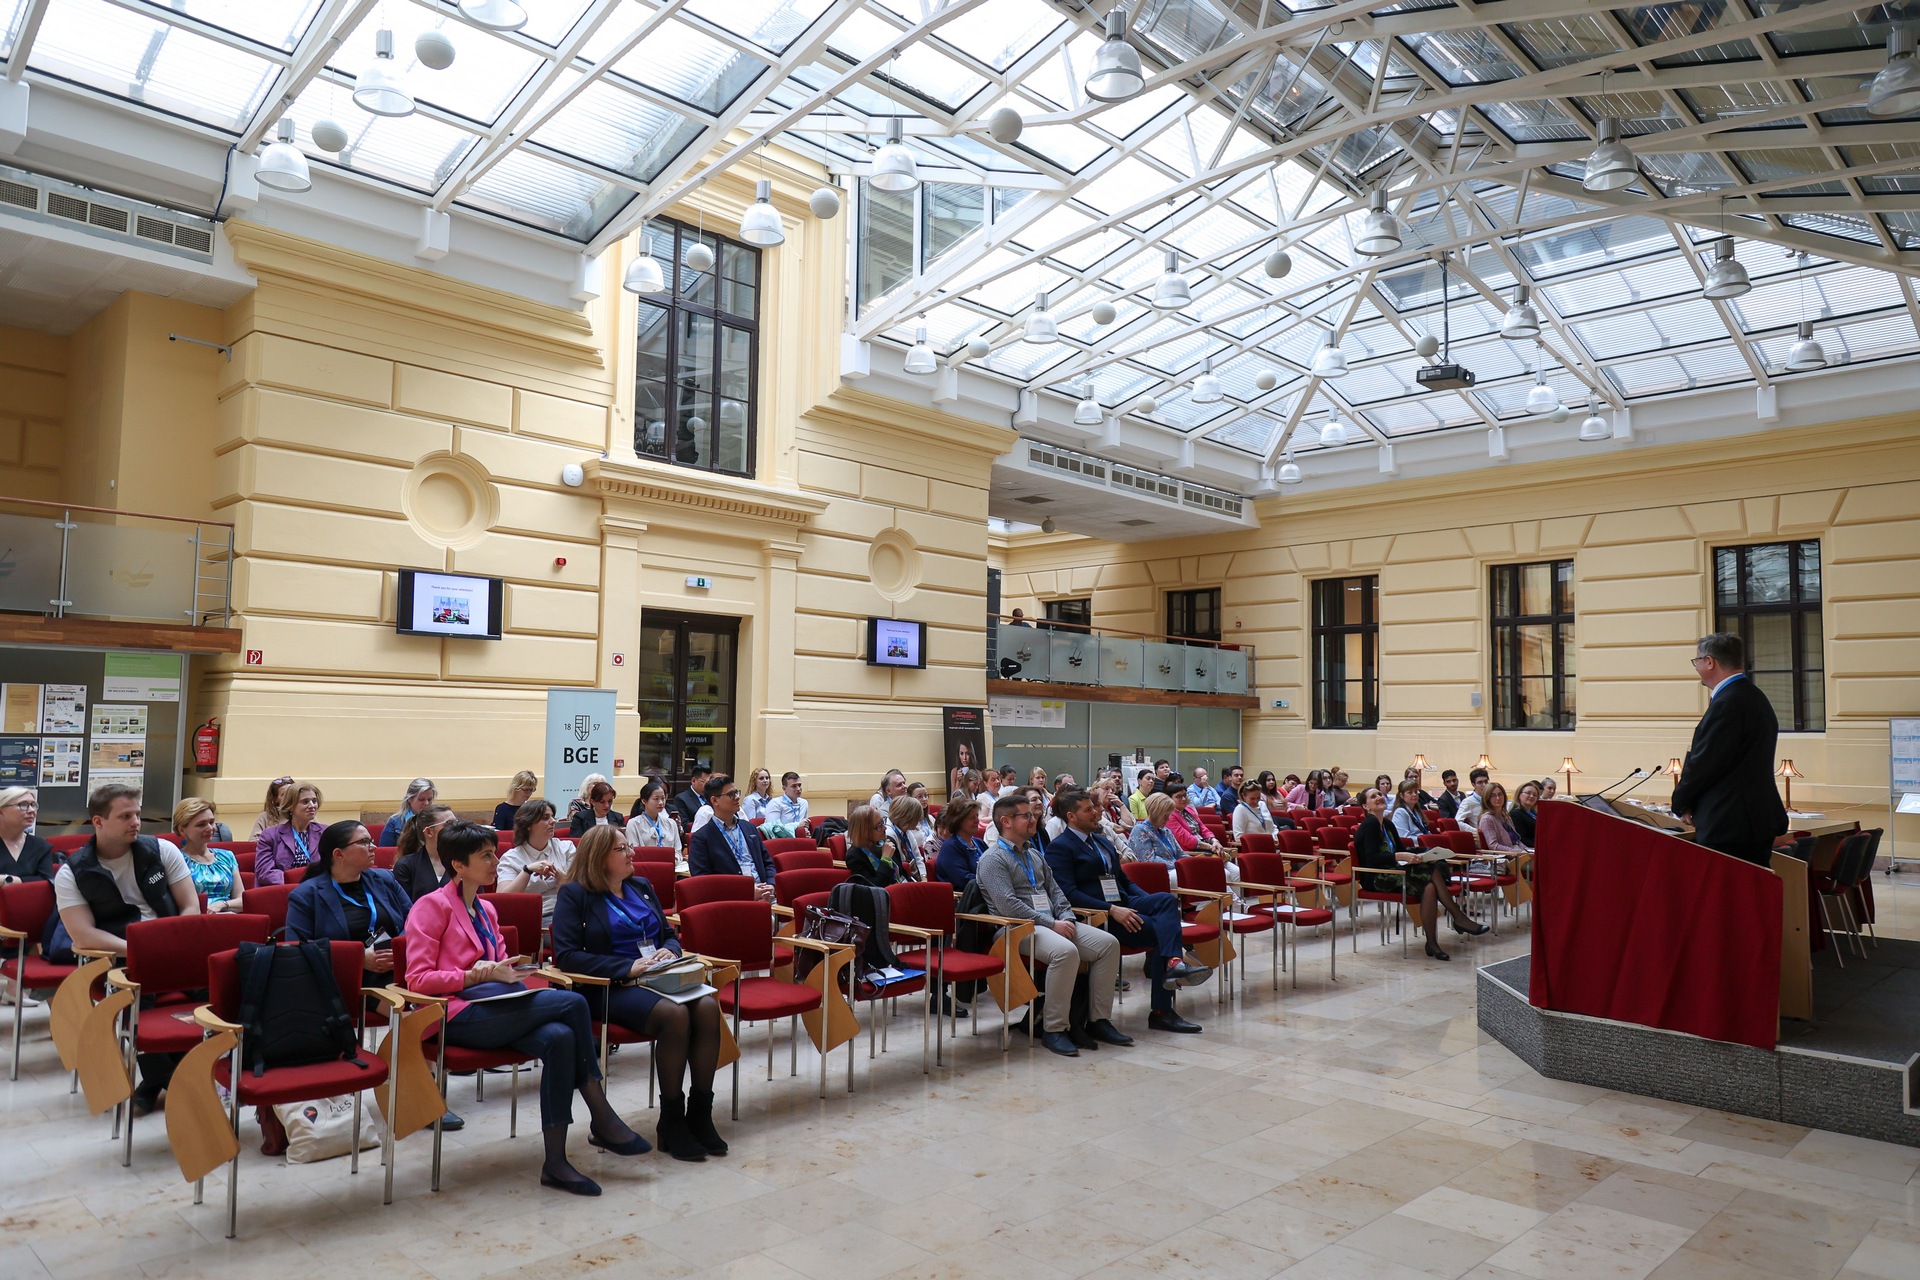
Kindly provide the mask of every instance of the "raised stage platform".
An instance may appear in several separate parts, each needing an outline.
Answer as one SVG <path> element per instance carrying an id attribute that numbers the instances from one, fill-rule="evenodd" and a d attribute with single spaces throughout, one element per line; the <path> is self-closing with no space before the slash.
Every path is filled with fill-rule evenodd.
<path id="1" fill-rule="evenodd" d="M 1807 1021 L 1784 1021 L 1778 1046 L 1772 1051 L 1617 1021 L 1535 1008 L 1528 1002 L 1531 957 L 1521 955 L 1477 970 L 1478 1025 L 1544 1076 L 1884 1141 L 1920 1146 L 1920 943 L 1887 938 L 1839 968 L 1830 949 L 1814 956 L 1814 1017 Z"/>

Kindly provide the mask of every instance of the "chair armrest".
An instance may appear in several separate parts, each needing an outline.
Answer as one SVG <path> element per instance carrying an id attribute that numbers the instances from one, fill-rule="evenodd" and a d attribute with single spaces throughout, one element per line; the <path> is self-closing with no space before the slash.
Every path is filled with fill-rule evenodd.
<path id="1" fill-rule="evenodd" d="M 1271 894 L 1277 894 L 1286 892 L 1286 887 L 1280 886 L 1244 881 L 1239 886 L 1243 892 L 1247 892 Z"/>
<path id="2" fill-rule="evenodd" d="M 818 951 L 824 954 L 831 954 L 841 951 L 851 952 L 853 948 L 851 943 L 830 943 L 822 940 L 795 936 L 790 936 L 776 940 L 777 945 L 789 945 Z"/>
<path id="3" fill-rule="evenodd" d="M 1316 853 L 1312 854 L 1300 854 L 1283 851 L 1276 851 L 1283 860 L 1299 862 L 1320 860 L 1321 855 Z"/>
<path id="4" fill-rule="evenodd" d="M 611 986 L 612 980 L 606 978 L 543 967 L 541 973 L 551 979 L 564 979 L 567 985 L 586 985 L 600 987 Z"/>
<path id="5" fill-rule="evenodd" d="M 88 959 L 104 959 L 115 960 L 123 958 L 110 950 L 75 947 L 74 952 L 77 957 Z"/>
<path id="6" fill-rule="evenodd" d="M 393 1011 L 398 1011 L 404 1008 L 407 1002 L 395 989 L 388 987 L 362 987 L 361 992 L 364 997 L 369 997 L 379 1001 Z"/>
<path id="7" fill-rule="evenodd" d="M 1385 875 L 1398 875 L 1404 878 L 1409 872 L 1406 863 L 1392 868 L 1355 867 L 1355 874 Z"/>
<path id="8" fill-rule="evenodd" d="M 0 937 L 8 940 L 27 941 L 28 935 L 24 932 L 0 926 Z"/>
<path id="9" fill-rule="evenodd" d="M 956 919 L 965 919 L 980 923 L 1011 927 L 1023 924 L 1032 924 L 1037 922 L 1032 921 L 982 913 L 962 913 L 956 912 Z"/>
<path id="10" fill-rule="evenodd" d="M 138 993 L 142 985 L 130 979 L 123 968 L 115 968 L 109 970 L 105 978 L 106 985 L 110 988 L 124 988 Z"/>
<path id="11" fill-rule="evenodd" d="M 792 919 L 795 914 L 794 909 L 789 906 L 785 906 L 777 904 L 770 904 L 770 909 L 775 916 L 785 919 Z"/>
<path id="12" fill-rule="evenodd" d="M 890 923 L 889 928 L 890 933 L 900 934 L 925 941 L 930 941 L 936 938 L 944 936 L 941 931 Z"/>
<path id="13" fill-rule="evenodd" d="M 1230 899 L 1231 893 L 1208 891 L 1186 888 L 1176 888 L 1172 891 L 1177 895 L 1181 896 L 1224 901 Z"/>
<path id="14" fill-rule="evenodd" d="M 740 962 L 720 957 L 707 955 L 700 953 L 684 952 L 682 957 L 694 959 L 707 966 L 710 971 L 715 969 L 732 968 L 738 969 Z M 781 938 L 779 942 L 791 942 L 792 938 Z"/>
<path id="15" fill-rule="evenodd" d="M 563 988 L 570 988 L 574 985 L 576 980 L 575 976 L 550 966 L 543 965 L 535 971 L 538 975 Z"/>
<path id="16" fill-rule="evenodd" d="M 1328 888 L 1335 887 L 1333 882 L 1310 877 L 1297 877 L 1294 881 L 1295 887 L 1302 885 L 1315 885 Z"/>
<path id="17" fill-rule="evenodd" d="M 213 1032 L 230 1032 L 239 1033 L 244 1030 L 241 1025 L 226 1021 L 216 1016 L 208 1004 L 195 1008 L 193 1015 L 195 1022 L 205 1030 Z"/>
<path id="18" fill-rule="evenodd" d="M 416 1004 L 446 1005 L 451 997 L 426 994 L 417 992 L 398 986 L 388 986 L 387 990 L 391 991 L 405 1003 Z"/>
<path id="19" fill-rule="evenodd" d="M 1074 915 L 1081 918 L 1090 925 L 1103 927 L 1108 920 L 1109 912 L 1102 910 L 1075 907 L 1071 909 Z"/>

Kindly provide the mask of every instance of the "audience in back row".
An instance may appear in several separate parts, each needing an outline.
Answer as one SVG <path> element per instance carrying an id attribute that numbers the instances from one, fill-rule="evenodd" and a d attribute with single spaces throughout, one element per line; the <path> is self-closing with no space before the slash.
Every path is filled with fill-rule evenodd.
<path id="1" fill-rule="evenodd" d="M 751 876 L 755 883 L 756 897 L 769 902 L 773 897 L 773 867 L 758 831 L 751 823 L 740 821 L 738 817 L 742 789 L 728 775 L 716 774 L 708 778 L 705 788 L 705 804 L 712 810 L 712 820 L 692 833 L 688 848 L 688 867 L 691 875 L 734 874 Z"/>
<path id="2" fill-rule="evenodd" d="M 433 780 L 423 777 L 417 777 L 408 784 L 399 810 L 388 818 L 382 829 L 379 839 L 380 847 L 398 847 L 398 840 L 403 828 L 411 818 L 423 812 L 434 802 L 437 793 Z"/>
<path id="3" fill-rule="evenodd" d="M 392 872 L 412 899 L 416 901 L 440 888 L 446 881 L 450 872 L 439 850 L 440 833 L 456 818 L 450 806 L 434 803 L 413 814 L 398 836 L 397 857 Z"/>
<path id="4" fill-rule="evenodd" d="M 642 783 L 634 815 L 628 819 L 625 830 L 630 846 L 637 848 L 671 848 L 674 852 L 676 869 L 685 870 L 687 857 L 680 826 L 668 808 L 666 786 L 655 778 Z"/>
<path id="5" fill-rule="evenodd" d="M 52 881 L 58 869 L 58 859 L 50 843 L 31 830 L 38 817 L 37 794 L 28 787 L 10 786 L 0 790 L 0 885 L 40 880 Z"/>
<path id="6" fill-rule="evenodd" d="M 254 869 L 256 884 L 269 885 L 298 880 L 311 861 L 324 827 L 316 819 L 324 799 L 318 786 L 305 782 L 292 782 L 282 789 L 280 810 L 288 815 L 286 821 L 263 832 L 257 841 Z"/>
<path id="7" fill-rule="evenodd" d="M 206 910 L 211 913 L 239 910 L 242 883 L 236 856 L 230 849 L 214 847 L 218 829 L 217 812 L 209 801 L 189 797 L 176 805 L 172 814 L 172 830 L 177 837 L 197 893 L 206 899 Z"/>
<path id="8" fill-rule="evenodd" d="M 515 774 L 511 781 L 506 800 L 495 807 L 493 825 L 496 830 L 506 831 L 514 828 L 519 808 L 533 799 L 538 788 L 538 776 L 530 770 L 521 770 Z"/>
<path id="9" fill-rule="evenodd" d="M 572 864 L 576 846 L 555 836 L 555 809 L 545 799 L 532 799 L 522 804 L 515 813 L 513 826 L 514 844 L 500 859 L 497 871 L 497 893 L 533 892 L 542 895 L 542 924 L 550 923 L 554 909 L 555 897 Z"/>

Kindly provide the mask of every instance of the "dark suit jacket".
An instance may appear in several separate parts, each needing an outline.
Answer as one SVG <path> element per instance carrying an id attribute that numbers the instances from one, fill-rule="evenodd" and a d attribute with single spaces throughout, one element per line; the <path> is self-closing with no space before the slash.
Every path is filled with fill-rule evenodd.
<path id="1" fill-rule="evenodd" d="M 591 892 L 582 885 L 570 882 L 562 885 L 556 897 L 551 925 L 556 966 L 563 971 L 614 980 L 625 979 L 631 971 L 632 959 L 613 954 L 613 942 L 607 920 L 606 895 Z M 646 878 L 636 876 L 628 883 L 661 917 L 661 934 L 655 944 L 680 953 L 679 939 Z M 579 985 L 596 1019 L 604 1008 L 604 990 L 589 984 Z"/>
<path id="2" fill-rule="evenodd" d="M 669 808 L 673 810 L 682 830 L 689 830 L 705 800 L 701 795 L 688 787 L 667 801 Z"/>
<path id="3" fill-rule="evenodd" d="M 963 890 L 974 881 L 978 863 L 983 851 L 979 841 L 949 835 L 940 845 L 933 874 L 957 891 Z"/>
<path id="4" fill-rule="evenodd" d="M 1100 878 L 1113 875 L 1120 896 L 1118 904 L 1138 909 L 1138 900 L 1148 896 L 1126 876 L 1118 853 L 1102 834 L 1084 837 L 1069 825 L 1049 844 L 1045 857 L 1057 883 L 1073 907 L 1103 911 L 1113 904 L 1101 892 Z"/>
<path id="5" fill-rule="evenodd" d="M 1695 730 L 1682 775 L 1672 794 L 1671 807 L 1677 815 L 1691 814 L 1699 844 L 1764 864 L 1772 840 L 1788 830 L 1788 819 L 1772 778 L 1778 733 L 1777 716 L 1763 691 L 1744 675 L 1722 685 Z"/>
<path id="6" fill-rule="evenodd" d="M 417 900 L 434 892 L 445 884 L 448 878 L 442 875 L 428 852 L 423 848 L 412 853 L 399 857 L 392 871 L 394 877 L 412 900 Z"/>
<path id="7" fill-rule="evenodd" d="M 288 898 L 286 936 L 288 941 L 335 940 L 363 943 L 364 939 L 350 936 L 341 900 L 330 875 L 322 875 L 301 882 Z M 380 927 L 391 935 L 401 934 L 412 900 L 398 880 L 390 872 L 371 868 L 362 873 L 361 892 L 370 893 L 378 910 Z"/>
<path id="8" fill-rule="evenodd" d="M 49 842 L 35 833 L 29 832 L 24 835 L 20 856 L 16 861 L 0 844 L 0 874 L 12 875 L 24 882 L 38 880 L 52 882 L 62 863 Z"/>
<path id="9" fill-rule="evenodd" d="M 713 874 L 741 874 L 739 863 L 716 818 L 694 832 L 688 844 L 689 873 L 694 876 Z M 758 831 L 751 823 L 743 820 L 737 822 L 737 828 L 744 836 L 749 854 L 757 870 L 756 877 L 757 882 L 772 884 L 774 876 L 774 870 Z"/>

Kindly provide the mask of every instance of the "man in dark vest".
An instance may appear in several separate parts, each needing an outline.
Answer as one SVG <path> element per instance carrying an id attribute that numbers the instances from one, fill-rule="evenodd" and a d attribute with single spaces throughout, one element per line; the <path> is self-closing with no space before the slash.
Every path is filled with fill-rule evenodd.
<path id="1" fill-rule="evenodd" d="M 140 835 L 141 790 L 128 784 L 108 782 L 95 788 L 87 805 L 94 837 L 73 855 L 54 879 L 56 906 L 75 949 L 126 955 L 126 928 L 134 922 L 199 912 L 198 899 L 184 855 L 170 842 Z M 177 1055 L 139 1054 L 140 1081 L 132 1101 L 136 1114 L 146 1115 L 155 1107 L 178 1059 Z"/>

